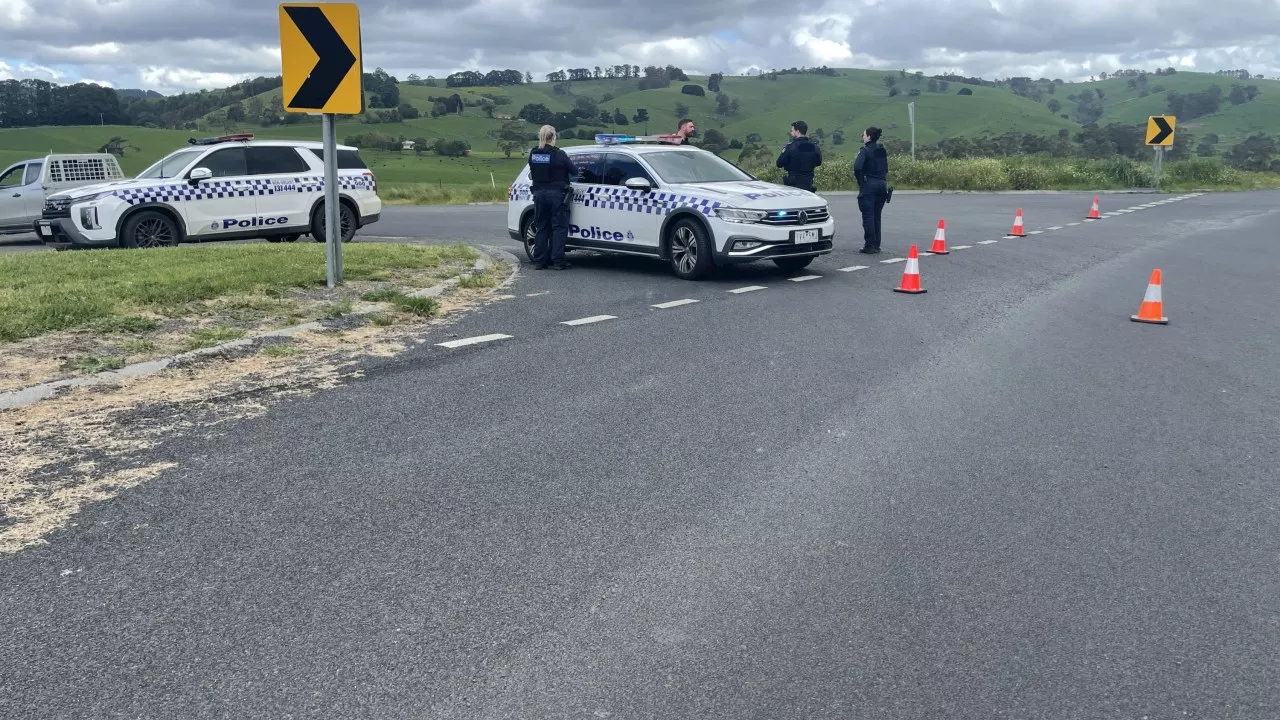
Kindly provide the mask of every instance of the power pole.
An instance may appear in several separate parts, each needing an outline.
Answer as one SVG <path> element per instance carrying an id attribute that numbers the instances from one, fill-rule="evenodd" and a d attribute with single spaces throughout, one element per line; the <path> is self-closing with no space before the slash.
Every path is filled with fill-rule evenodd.
<path id="1" fill-rule="evenodd" d="M 908 103 L 909 119 L 911 130 L 911 154 L 912 162 L 914 163 L 916 159 L 915 122 L 915 102 L 913 101 Z"/>

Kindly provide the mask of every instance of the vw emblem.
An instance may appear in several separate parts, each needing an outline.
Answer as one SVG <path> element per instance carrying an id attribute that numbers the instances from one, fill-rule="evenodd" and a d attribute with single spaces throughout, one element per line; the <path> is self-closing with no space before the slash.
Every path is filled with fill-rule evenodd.
<path id="1" fill-rule="evenodd" d="M 800 224 L 807 224 L 809 218 L 809 214 L 807 211 L 801 210 L 798 215 Z"/>
<path id="2" fill-rule="evenodd" d="M 210 227 L 214 230 L 218 229 L 218 224 L 216 221 L 212 222 Z"/>

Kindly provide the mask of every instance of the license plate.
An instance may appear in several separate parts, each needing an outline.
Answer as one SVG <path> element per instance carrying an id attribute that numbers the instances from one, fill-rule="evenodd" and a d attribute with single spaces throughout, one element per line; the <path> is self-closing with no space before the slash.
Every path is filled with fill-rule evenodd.
<path id="1" fill-rule="evenodd" d="M 813 227 L 813 229 L 796 230 L 792 232 L 792 242 L 796 244 L 806 244 L 819 242 L 820 238 L 820 230 Z"/>
<path id="2" fill-rule="evenodd" d="M 40 223 L 39 226 L 39 231 L 42 236 L 52 236 L 53 232 L 49 224 L 44 223 Z"/>

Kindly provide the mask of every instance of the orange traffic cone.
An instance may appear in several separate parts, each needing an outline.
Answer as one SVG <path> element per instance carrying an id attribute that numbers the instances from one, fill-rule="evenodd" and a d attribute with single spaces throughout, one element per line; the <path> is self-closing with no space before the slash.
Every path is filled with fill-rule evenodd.
<path id="1" fill-rule="evenodd" d="M 917 245 L 910 246 L 905 269 L 902 278 L 900 287 L 892 289 L 896 292 L 914 294 L 918 294 L 928 292 L 921 287 L 919 270 Z"/>
<path id="2" fill-rule="evenodd" d="M 1023 216 L 1022 209 L 1018 208 L 1016 213 L 1013 225 L 1008 237 L 1021 237 L 1025 236 L 1023 221 Z"/>
<path id="3" fill-rule="evenodd" d="M 1142 302 L 1138 314 L 1131 316 L 1131 321 L 1156 324 L 1168 324 L 1168 318 L 1163 316 L 1162 289 L 1162 277 L 1161 270 L 1157 268 L 1153 270 Z"/>
<path id="4" fill-rule="evenodd" d="M 945 223 L 944 219 L 940 219 L 936 231 L 932 246 L 929 252 L 935 255 L 944 255 L 949 253 L 946 247 L 945 236 Z"/>
<path id="5" fill-rule="evenodd" d="M 1094 195 L 1093 201 L 1091 209 L 1085 219 L 1088 220 L 1094 220 L 1101 219 L 1099 208 L 1099 199 L 1097 195 Z"/>

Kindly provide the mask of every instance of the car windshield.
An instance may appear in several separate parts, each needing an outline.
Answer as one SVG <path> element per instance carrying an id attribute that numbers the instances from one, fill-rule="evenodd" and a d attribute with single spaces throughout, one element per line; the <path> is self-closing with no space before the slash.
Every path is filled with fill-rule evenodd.
<path id="1" fill-rule="evenodd" d="M 183 150 L 171 154 L 147 169 L 137 176 L 138 179 L 153 179 L 174 177 L 178 174 L 198 155 L 204 150 Z"/>
<path id="2" fill-rule="evenodd" d="M 705 151 L 668 151 L 644 153 L 644 159 L 666 184 L 686 183 L 704 183 L 749 181 L 753 178 L 729 162 L 712 153 Z"/>

